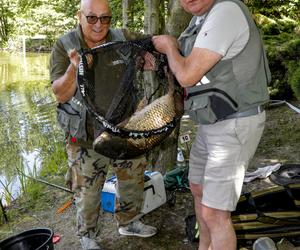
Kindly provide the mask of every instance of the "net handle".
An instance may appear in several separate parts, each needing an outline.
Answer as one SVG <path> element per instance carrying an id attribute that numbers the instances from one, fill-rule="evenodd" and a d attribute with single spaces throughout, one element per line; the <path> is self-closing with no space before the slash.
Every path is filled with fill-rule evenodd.
<path id="1" fill-rule="evenodd" d="M 102 49 L 108 47 L 112 45 L 115 45 L 124 43 L 124 41 L 114 41 L 112 42 L 108 42 L 104 44 L 99 45 L 95 47 L 86 49 L 81 49 L 81 56 L 94 52 L 100 49 Z M 137 42 L 138 41 L 133 40 L 131 41 L 126 41 L 130 46 L 134 46 L 144 50 L 152 53 L 154 46 L 151 50 L 150 48 L 151 47 L 147 46 L 144 47 Z"/>

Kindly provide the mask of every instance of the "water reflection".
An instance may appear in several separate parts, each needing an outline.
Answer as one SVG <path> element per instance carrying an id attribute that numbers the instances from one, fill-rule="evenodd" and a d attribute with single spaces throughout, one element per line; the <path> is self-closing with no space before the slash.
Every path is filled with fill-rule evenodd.
<path id="1" fill-rule="evenodd" d="M 49 79 L 48 66 L 48 62 L 49 54 L 27 53 L 25 59 L 22 54 L 12 53 L 0 52 L 0 85 L 6 85 L 17 82 L 24 81 L 34 81 L 47 80 Z"/>
<path id="2" fill-rule="evenodd" d="M 55 142 L 62 141 L 62 134 L 56 123 L 55 101 L 49 83 L 49 75 L 48 66 L 49 54 L 41 54 L 27 53 L 25 58 L 20 54 L 13 54 L 0 52 L 0 150 L 1 154 L 0 161 L 0 198 L 9 196 L 8 191 L 14 199 L 20 192 L 20 181 L 17 175 L 17 169 L 21 169 L 25 174 L 34 174 L 40 170 L 46 155 L 50 154 Z"/>

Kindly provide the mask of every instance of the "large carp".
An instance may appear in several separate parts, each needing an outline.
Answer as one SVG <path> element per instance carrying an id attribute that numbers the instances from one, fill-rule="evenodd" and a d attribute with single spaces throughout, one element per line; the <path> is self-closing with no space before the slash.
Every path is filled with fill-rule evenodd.
<path id="1" fill-rule="evenodd" d="M 173 75 L 167 72 L 167 76 L 169 85 L 168 93 L 155 100 L 150 104 L 135 112 L 127 121 L 117 125 L 127 130 L 140 131 L 149 131 L 158 129 L 171 123 L 174 119 L 179 120 L 183 114 L 183 99 L 180 93 L 175 90 L 174 79 Z M 110 158 L 117 159 L 128 159 L 136 157 L 143 154 L 162 142 L 165 138 L 169 136 L 173 129 L 169 129 L 159 134 L 140 138 L 123 138 L 119 136 L 113 135 L 107 132 L 104 132 L 95 139 L 93 146 L 95 151 Z"/>

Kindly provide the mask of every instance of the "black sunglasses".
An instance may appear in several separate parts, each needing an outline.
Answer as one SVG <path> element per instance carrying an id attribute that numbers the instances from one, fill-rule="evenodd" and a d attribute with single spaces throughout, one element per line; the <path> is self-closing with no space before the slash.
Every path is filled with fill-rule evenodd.
<path id="1" fill-rule="evenodd" d="M 99 19 L 100 21 L 100 23 L 103 24 L 109 24 L 111 21 L 112 16 L 100 16 L 98 17 L 94 15 L 87 15 L 89 16 L 85 16 L 87 20 L 88 23 L 91 24 L 96 24 Z"/>

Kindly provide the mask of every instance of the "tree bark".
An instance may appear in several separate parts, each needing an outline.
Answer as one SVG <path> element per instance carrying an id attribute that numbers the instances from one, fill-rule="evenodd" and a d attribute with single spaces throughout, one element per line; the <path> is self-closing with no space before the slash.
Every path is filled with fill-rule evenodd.
<path id="1" fill-rule="evenodd" d="M 1 10 L 0 14 L 1 12 L 0 19 L 0 45 L 4 43 L 5 42 L 7 42 L 8 38 L 8 30 L 7 21 L 5 13 L 6 11 L 4 7 L 3 8 L 3 4 L 1 0 L 1 5 L 0 10 Z"/>
<path id="2" fill-rule="evenodd" d="M 181 33 L 187 26 L 192 16 L 188 13 L 184 11 L 180 4 L 178 0 L 170 0 L 169 5 L 169 16 L 166 23 L 165 33 L 174 36 L 178 38 Z"/>
<path id="3" fill-rule="evenodd" d="M 159 150 L 155 149 L 156 154 L 152 152 L 152 157 L 153 157 L 152 161 L 155 161 L 154 170 L 159 171 L 163 174 L 172 169 L 173 169 L 176 164 L 177 153 L 178 143 L 178 138 L 180 131 L 180 121 L 177 126 L 170 136 L 169 136 L 159 148 Z M 172 35 L 178 37 L 188 24 L 191 18 L 191 15 L 184 11 L 180 5 L 179 0 L 171 0 L 169 3 L 169 11 L 165 29 L 164 33 Z"/>
<path id="4" fill-rule="evenodd" d="M 161 21 L 162 20 L 162 15 L 160 10 L 162 9 L 161 6 L 163 2 L 164 1 L 158 0 L 144 0 L 145 11 L 144 18 L 144 30 L 145 34 L 153 35 L 156 34 L 160 34 L 162 30 L 163 24 Z"/>
<path id="5" fill-rule="evenodd" d="M 133 14 L 132 12 L 133 0 L 122 0 L 122 9 L 123 27 L 124 29 L 128 29 L 132 26 L 133 22 Z"/>

